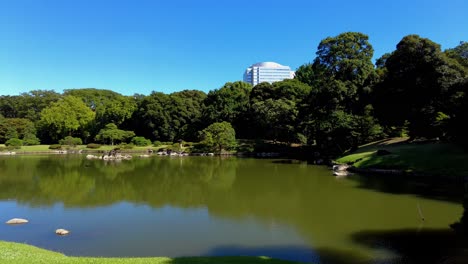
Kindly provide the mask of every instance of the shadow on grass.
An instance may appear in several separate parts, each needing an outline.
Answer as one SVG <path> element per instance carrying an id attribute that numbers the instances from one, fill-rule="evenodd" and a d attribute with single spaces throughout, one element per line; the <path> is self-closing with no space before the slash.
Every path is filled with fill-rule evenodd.
<path id="1" fill-rule="evenodd" d="M 383 263 L 406 263 L 410 264 L 415 263 L 443 263 L 447 264 L 464 263 L 468 263 L 468 238 L 458 234 L 447 228 L 448 229 L 426 230 L 403 230 L 381 231 L 365 231 L 357 233 L 352 236 L 353 240 L 366 246 L 377 249 L 381 246 L 392 249 L 396 253 L 401 256 Z"/>

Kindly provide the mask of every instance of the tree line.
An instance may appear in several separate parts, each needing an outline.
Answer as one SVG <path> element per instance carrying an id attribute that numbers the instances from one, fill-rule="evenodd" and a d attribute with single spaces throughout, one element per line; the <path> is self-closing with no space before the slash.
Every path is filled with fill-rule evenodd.
<path id="1" fill-rule="evenodd" d="M 137 142 L 147 140 L 154 142 L 202 141 L 218 149 L 224 149 L 234 146 L 233 137 L 245 139 L 258 139 L 282 143 L 297 143 L 330 153 L 338 154 L 364 143 L 385 137 L 408 136 L 412 139 L 423 138 L 445 140 L 468 146 L 467 131 L 464 125 L 468 120 L 468 42 L 462 42 L 457 46 L 443 51 L 439 44 L 417 35 L 407 35 L 396 45 L 396 49 L 372 62 L 374 51 L 367 35 L 357 32 L 346 32 L 337 36 L 325 38 L 319 43 L 314 60 L 299 67 L 294 79 L 273 83 L 261 83 L 255 86 L 242 82 L 229 82 L 220 88 L 205 93 L 197 90 L 186 90 L 169 94 L 154 92 L 148 95 L 136 94 L 128 97 L 112 91 L 88 88 L 64 90 L 62 94 L 47 90 L 37 90 L 15 96 L 0 96 L 0 143 L 19 141 L 25 145 L 56 143 L 68 137 L 79 138 L 86 144 L 94 142 L 110 144 L 128 142 L 138 136 Z"/>

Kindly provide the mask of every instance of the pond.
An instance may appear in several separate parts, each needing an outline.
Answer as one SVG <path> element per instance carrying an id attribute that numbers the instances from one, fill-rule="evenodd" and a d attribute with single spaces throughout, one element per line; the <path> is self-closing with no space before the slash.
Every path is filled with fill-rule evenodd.
<path id="1" fill-rule="evenodd" d="M 154 157 L 117 162 L 107 162 L 100 160 L 88 160 L 83 156 L 64 155 L 60 156 L 28 156 L 0 157 L 0 235 L 0 240 L 26 243 L 76 256 L 208 256 L 241 255 L 268 256 L 284 259 L 318 263 L 352 263 L 357 262 L 398 263 L 407 258 L 407 252 L 428 251 L 424 247 L 433 239 L 442 243 L 441 237 L 450 240 L 449 225 L 459 220 L 463 210 L 460 204 L 424 194 L 413 194 L 411 185 L 375 182 L 359 175 L 343 178 L 335 178 L 327 167 L 286 160 L 206 157 Z M 30 222 L 24 225 L 10 226 L 2 223 L 14 217 L 27 218 Z M 69 236 L 59 237 L 54 232 L 58 227 L 72 231 Z"/>

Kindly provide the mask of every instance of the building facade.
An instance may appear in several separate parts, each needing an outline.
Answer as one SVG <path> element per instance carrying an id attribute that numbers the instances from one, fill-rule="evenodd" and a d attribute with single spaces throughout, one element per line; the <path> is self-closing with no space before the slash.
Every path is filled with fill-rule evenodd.
<path id="1" fill-rule="evenodd" d="M 262 62 L 254 64 L 248 68 L 246 70 L 243 77 L 243 81 L 251 84 L 254 86 L 260 83 L 265 82 L 271 83 L 284 80 L 285 79 L 294 79 L 294 71 L 291 71 L 290 67 L 286 66 L 273 62 Z"/>

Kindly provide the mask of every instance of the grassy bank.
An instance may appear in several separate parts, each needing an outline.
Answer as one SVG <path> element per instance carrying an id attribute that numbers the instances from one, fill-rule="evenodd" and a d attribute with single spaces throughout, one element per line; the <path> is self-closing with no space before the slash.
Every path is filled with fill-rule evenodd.
<path id="1" fill-rule="evenodd" d="M 337 162 L 342 163 L 353 163 L 354 167 L 365 169 L 371 168 L 386 169 L 396 169 L 411 172 L 416 172 L 427 173 L 433 175 L 442 175 L 463 176 L 468 174 L 468 152 L 453 144 L 437 142 L 425 143 L 408 143 L 406 138 L 392 138 L 371 143 L 360 147 L 357 151 L 350 153 L 338 159 Z M 377 150 L 385 150 L 389 152 L 385 155 L 378 155 Z"/>
<path id="2" fill-rule="evenodd" d="M 298 262 L 285 261 L 263 257 L 195 257 L 173 258 L 162 257 L 144 258 L 100 258 L 78 257 L 69 257 L 59 253 L 38 248 L 33 246 L 10 242 L 0 241 L 0 263 L 13 263 L 17 264 L 42 263 L 49 263 L 53 264 L 58 263 L 82 264 L 86 263 L 101 264 L 119 263 L 120 264 L 144 264 L 142 263 L 149 264 L 153 263 L 162 264 L 219 264 L 241 264 L 245 263 L 254 264 L 293 264 Z"/>

